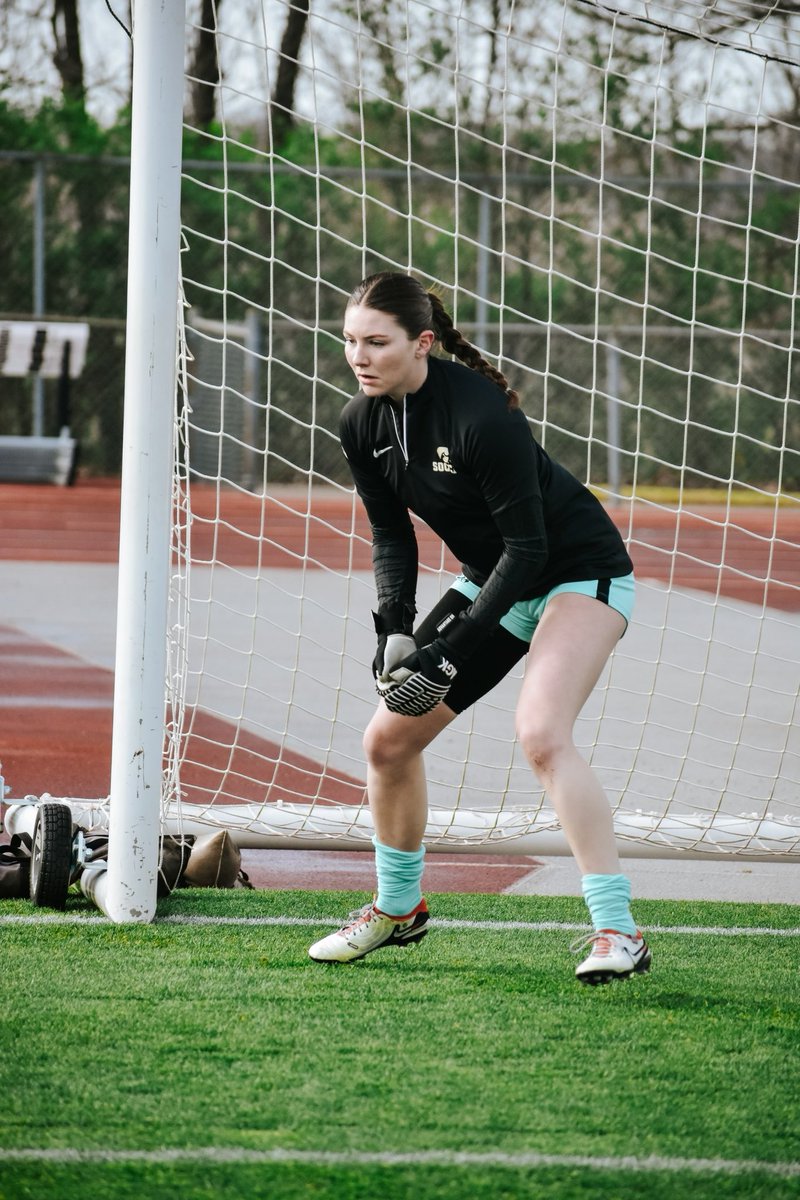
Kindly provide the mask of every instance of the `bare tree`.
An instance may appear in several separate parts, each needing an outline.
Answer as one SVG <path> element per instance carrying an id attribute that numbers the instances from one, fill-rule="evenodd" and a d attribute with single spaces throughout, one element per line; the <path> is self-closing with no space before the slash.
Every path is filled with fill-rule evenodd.
<path id="1" fill-rule="evenodd" d="M 294 124 L 294 101 L 299 68 L 300 50 L 308 21 L 310 0 L 295 0 L 290 6 L 280 46 L 278 70 L 270 105 L 270 119 L 273 147 L 282 145 Z"/>
<path id="2" fill-rule="evenodd" d="M 219 66 L 217 52 L 216 36 L 218 15 L 223 0 L 202 0 L 202 7 L 190 70 L 191 80 L 191 107 L 194 124 L 200 128 L 208 129 L 216 117 L 217 86 L 219 82 Z"/>
<path id="3" fill-rule="evenodd" d="M 52 22 L 55 45 L 53 60 L 61 79 L 64 98 L 83 107 L 85 102 L 85 86 L 83 62 L 81 49 L 80 28 L 77 0 L 54 0 Z"/>

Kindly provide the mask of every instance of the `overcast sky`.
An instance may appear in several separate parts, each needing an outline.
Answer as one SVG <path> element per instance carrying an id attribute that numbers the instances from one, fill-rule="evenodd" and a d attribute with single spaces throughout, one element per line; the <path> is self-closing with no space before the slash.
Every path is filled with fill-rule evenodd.
<path id="1" fill-rule="evenodd" d="M 222 24 L 235 37 L 223 49 L 226 73 L 225 114 L 233 122 L 250 119 L 269 96 L 275 53 L 286 18 L 286 0 L 225 0 L 221 7 Z M 307 78 L 298 90 L 299 107 L 304 114 L 324 121 L 342 107 L 342 95 L 362 70 L 365 82 L 375 75 L 377 54 L 374 42 L 358 43 L 355 19 L 336 15 L 349 6 L 313 1 L 312 17 L 302 53 L 304 62 L 315 67 L 313 87 Z M 51 0 L 0 0 L 0 78 L 17 81 L 9 93 L 14 102 L 35 108 L 46 95 L 59 95 L 59 80 L 52 62 L 53 36 L 50 24 Z M 452 61 L 457 62 L 463 88 L 479 92 L 485 69 L 488 39 L 480 24 L 484 11 L 488 22 L 491 6 L 478 0 L 407 0 L 407 7 L 399 1 L 391 13 L 401 33 L 408 28 L 415 45 L 427 52 L 435 34 L 458 49 Z M 78 0 L 89 111 L 103 123 L 111 122 L 128 97 L 131 43 L 103 0 Z M 753 55 L 713 50 L 708 44 L 687 39 L 682 48 L 686 65 L 677 83 L 689 96 L 694 87 L 700 93 L 700 105 L 725 103 L 725 97 L 754 116 L 763 100 L 763 63 Z M 537 0 L 533 7 L 517 4 L 513 31 L 535 27 L 540 58 L 553 50 L 568 15 L 573 34 L 577 23 L 585 21 L 588 7 L 563 0 Z M 437 77 L 428 70 L 421 88 L 410 99 L 417 107 L 437 96 L 440 103 L 453 84 L 448 71 Z M 686 10 L 689 0 L 670 0 L 657 8 L 647 0 L 624 0 L 621 9 L 660 18 Z M 511 38 L 507 50 L 535 64 L 536 50 Z M 129 0 L 108 0 L 123 23 L 130 22 Z M 696 64 L 715 58 L 714 74 L 703 95 L 703 68 Z M 563 59 L 560 69 L 562 94 L 569 98 Z M 197 8 L 200 0 L 186 0 L 190 18 Z M 457 14 L 467 12 L 473 20 L 458 20 Z M 264 54 L 265 39 L 273 52 Z M 786 44 L 786 53 L 794 54 L 794 47 Z M 502 69 L 494 75 L 502 83 Z M 688 5 L 696 14 L 699 5 Z"/>

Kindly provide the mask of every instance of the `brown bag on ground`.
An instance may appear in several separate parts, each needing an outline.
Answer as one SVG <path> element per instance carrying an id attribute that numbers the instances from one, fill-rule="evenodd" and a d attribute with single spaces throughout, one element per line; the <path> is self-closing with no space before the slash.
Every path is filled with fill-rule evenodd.
<path id="1" fill-rule="evenodd" d="M 181 882 L 184 887 L 202 887 L 231 888 L 235 886 L 241 870 L 241 852 L 227 830 L 220 830 L 213 833 L 196 837 Z"/>

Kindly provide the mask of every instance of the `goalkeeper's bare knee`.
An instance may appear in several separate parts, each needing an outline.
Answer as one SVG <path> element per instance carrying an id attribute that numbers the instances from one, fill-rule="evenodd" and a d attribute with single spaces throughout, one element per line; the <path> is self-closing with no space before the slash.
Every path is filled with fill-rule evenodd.
<path id="1" fill-rule="evenodd" d="M 366 760 L 371 767 L 378 770 L 396 767 L 412 756 L 422 752 L 457 715 L 444 704 L 439 704 L 431 713 L 411 719 L 400 717 L 388 711 L 382 701 L 364 732 L 363 745 Z"/>

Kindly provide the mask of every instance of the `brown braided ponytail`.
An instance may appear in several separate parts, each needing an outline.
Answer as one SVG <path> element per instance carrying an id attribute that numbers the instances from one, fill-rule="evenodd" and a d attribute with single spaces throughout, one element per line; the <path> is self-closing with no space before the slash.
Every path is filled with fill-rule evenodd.
<path id="1" fill-rule="evenodd" d="M 519 395 L 510 385 L 501 371 L 491 365 L 463 336 L 456 327 L 437 294 L 426 290 L 416 279 L 404 273 L 384 271 L 367 277 L 357 287 L 350 296 L 347 307 L 361 305 L 392 315 L 412 339 L 428 328 L 432 330 L 446 353 L 454 356 L 498 386 L 506 394 L 509 409 L 518 408 Z"/>
<path id="2" fill-rule="evenodd" d="M 439 296 L 431 290 L 428 294 L 431 302 L 433 318 L 433 328 L 445 352 L 452 355 L 493 382 L 508 396 L 508 408 L 515 408 L 519 406 L 519 395 L 510 385 L 502 372 L 489 363 L 472 344 L 468 342 L 454 325 L 452 319 L 445 309 Z"/>

